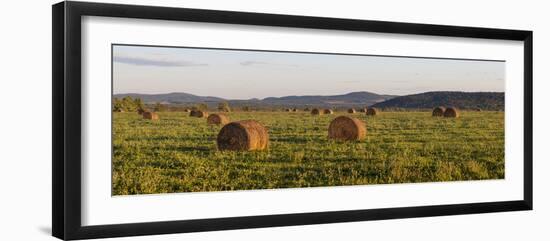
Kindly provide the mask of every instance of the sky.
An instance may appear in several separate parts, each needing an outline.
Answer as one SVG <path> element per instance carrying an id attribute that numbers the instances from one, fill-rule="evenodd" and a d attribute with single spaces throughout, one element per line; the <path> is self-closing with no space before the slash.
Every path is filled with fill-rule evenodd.
<path id="1" fill-rule="evenodd" d="M 113 94 L 133 93 L 152 94 L 182 92 L 203 96 L 214 96 L 229 99 L 243 99 L 273 97 L 296 95 L 334 95 L 360 91 L 374 92 L 378 94 L 405 95 L 431 91 L 504 92 L 505 74 L 505 61 L 487 61 L 415 58 L 296 53 L 211 49 L 113 45 Z"/>

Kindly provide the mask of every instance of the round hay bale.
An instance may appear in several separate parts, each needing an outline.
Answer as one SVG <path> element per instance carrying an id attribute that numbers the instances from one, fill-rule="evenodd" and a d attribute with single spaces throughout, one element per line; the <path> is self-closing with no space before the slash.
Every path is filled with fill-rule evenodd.
<path id="1" fill-rule="evenodd" d="M 378 114 L 379 110 L 375 108 L 371 107 L 369 107 L 366 111 L 366 115 L 370 116 L 374 116 Z"/>
<path id="2" fill-rule="evenodd" d="M 436 117 L 440 117 L 444 115 L 445 111 L 445 108 L 440 106 L 441 107 L 438 107 L 434 108 L 433 113 L 432 111 L 432 116 Z"/>
<path id="3" fill-rule="evenodd" d="M 312 108 L 311 114 L 314 115 L 322 115 L 323 113 L 323 112 L 316 108 L 314 108 L 313 110 Z"/>
<path id="4" fill-rule="evenodd" d="M 285 111 L 287 112 L 291 112 L 291 109 L 290 108 L 286 108 Z"/>
<path id="5" fill-rule="evenodd" d="M 453 107 L 447 107 L 445 111 L 443 116 L 446 117 L 452 118 L 456 118 L 459 117 L 459 113 L 457 108 Z"/>
<path id="6" fill-rule="evenodd" d="M 339 116 L 332 121 L 329 126 L 328 131 L 328 138 L 341 141 L 354 141 L 361 140 L 365 138 L 367 132 L 365 123 L 360 120 L 359 119 L 347 116 Z"/>
<path id="7" fill-rule="evenodd" d="M 184 109 L 183 112 L 188 112 L 186 113 L 190 112 L 190 109 Z"/>
<path id="8" fill-rule="evenodd" d="M 212 114 L 208 116 L 207 121 L 208 124 L 223 125 L 229 123 L 229 119 L 226 115 L 222 114 Z"/>
<path id="9" fill-rule="evenodd" d="M 192 117 L 204 118 L 208 116 L 208 113 L 204 111 L 200 110 L 191 110 L 190 115 Z"/>
<path id="10" fill-rule="evenodd" d="M 232 122 L 223 127 L 220 131 L 217 137 L 217 142 L 218 150 L 244 151 L 259 150 L 263 150 L 267 148 L 269 140 L 269 136 L 266 128 L 258 122 L 254 120 L 244 120 L 240 121 Z"/>
<path id="11" fill-rule="evenodd" d="M 349 108 L 347 112 L 351 114 L 356 113 L 356 110 L 354 108 L 350 108 L 350 110 Z"/>
<path id="12" fill-rule="evenodd" d="M 145 111 L 142 115 L 143 119 L 156 120 L 160 119 L 159 118 L 158 114 L 153 112 L 149 112 Z"/>
<path id="13" fill-rule="evenodd" d="M 295 107 L 294 109 L 293 107 L 292 112 L 297 112 L 298 111 Z"/>
<path id="14" fill-rule="evenodd" d="M 481 112 L 483 110 L 480 108 L 475 108 L 474 110 L 477 112 Z"/>
<path id="15" fill-rule="evenodd" d="M 333 110 L 329 109 L 324 109 L 323 112 L 323 114 L 332 114 L 335 112 Z"/>

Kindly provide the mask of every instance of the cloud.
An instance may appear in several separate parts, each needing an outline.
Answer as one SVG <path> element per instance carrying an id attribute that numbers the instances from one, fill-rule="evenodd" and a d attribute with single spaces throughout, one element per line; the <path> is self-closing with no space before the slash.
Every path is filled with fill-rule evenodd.
<path id="1" fill-rule="evenodd" d="M 239 65 L 246 66 L 263 65 L 272 65 L 277 66 L 294 67 L 298 67 L 298 65 L 286 64 L 272 63 L 268 62 L 256 61 L 244 61 L 239 63 L 241 64 Z"/>
<path id="2" fill-rule="evenodd" d="M 120 56 L 116 56 L 113 58 L 114 62 L 129 64 L 141 66 L 146 66 L 169 67 L 178 67 L 201 66 L 207 66 L 207 64 L 197 63 L 190 61 L 181 60 L 159 59 L 153 59 L 141 57 Z"/>

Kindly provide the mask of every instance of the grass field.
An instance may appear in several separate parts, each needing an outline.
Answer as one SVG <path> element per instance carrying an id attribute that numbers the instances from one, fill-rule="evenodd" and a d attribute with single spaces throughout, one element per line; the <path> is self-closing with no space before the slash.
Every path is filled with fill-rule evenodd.
<path id="1" fill-rule="evenodd" d="M 256 119 L 269 129 L 270 141 L 269 150 L 250 152 L 221 152 L 216 149 L 216 136 L 221 127 L 206 125 L 206 118 L 193 118 L 182 112 L 161 112 L 159 121 L 143 120 L 137 113 L 113 113 L 113 144 L 112 181 L 113 195 L 260 189 L 350 185 L 497 179 L 504 179 L 504 112 L 461 112 L 461 118 L 433 118 L 429 112 L 384 112 L 375 117 L 368 117 L 362 113 L 352 114 L 367 123 L 367 138 L 360 142 L 335 142 L 327 140 L 327 129 L 331 120 L 338 116 L 351 114 L 337 113 L 333 115 L 313 116 L 305 112 L 292 113 L 282 112 L 241 112 L 227 113 L 232 120 Z"/>

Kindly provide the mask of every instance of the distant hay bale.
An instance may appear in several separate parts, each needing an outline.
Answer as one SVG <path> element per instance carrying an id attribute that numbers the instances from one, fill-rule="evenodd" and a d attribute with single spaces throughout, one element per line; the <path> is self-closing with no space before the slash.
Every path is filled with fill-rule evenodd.
<path id="1" fill-rule="evenodd" d="M 190 115 L 192 117 L 204 118 L 208 116 L 208 113 L 204 111 L 200 110 L 191 110 Z"/>
<path id="2" fill-rule="evenodd" d="M 445 111 L 445 108 L 441 106 L 434 108 L 433 113 L 432 111 L 432 116 L 436 117 L 440 117 L 444 115 Z"/>
<path id="3" fill-rule="evenodd" d="M 479 112 L 483 111 L 482 110 L 481 108 L 475 108 L 474 111 Z"/>
<path id="4" fill-rule="evenodd" d="M 297 112 L 298 111 L 295 107 L 294 109 L 293 107 L 292 112 Z"/>
<path id="5" fill-rule="evenodd" d="M 143 119 L 156 120 L 160 119 L 159 118 L 158 114 L 153 112 L 149 112 L 145 111 L 142 115 Z"/>
<path id="6" fill-rule="evenodd" d="M 309 108 L 305 108 L 305 109 L 303 110 L 307 112 L 311 110 Z"/>
<path id="7" fill-rule="evenodd" d="M 291 109 L 290 108 L 286 108 L 285 111 L 287 112 L 291 112 Z"/>
<path id="8" fill-rule="evenodd" d="M 351 114 L 356 113 L 356 110 L 354 108 L 350 108 L 350 110 L 349 108 L 347 112 Z"/>
<path id="9" fill-rule="evenodd" d="M 323 114 L 332 114 L 335 112 L 333 110 L 329 109 L 324 109 L 323 112 Z"/>
<path id="10" fill-rule="evenodd" d="M 223 125 L 229 123 L 229 117 L 223 114 L 212 114 L 208 116 L 207 121 L 208 124 Z"/>
<path id="11" fill-rule="evenodd" d="M 182 111 L 184 112 L 190 112 L 190 109 L 187 109 L 187 108 Z"/>
<path id="12" fill-rule="evenodd" d="M 258 122 L 254 120 L 244 120 L 240 121 L 232 122 L 223 127 L 220 131 L 217 137 L 217 142 L 218 150 L 244 151 L 259 150 L 263 150 L 267 148 L 269 140 L 269 136 L 266 128 Z"/>
<path id="13" fill-rule="evenodd" d="M 314 108 L 313 110 L 312 108 L 311 114 L 314 115 L 322 115 L 323 113 L 323 112 L 316 108 Z"/>
<path id="14" fill-rule="evenodd" d="M 459 117 L 459 113 L 457 108 L 453 107 L 448 107 L 450 108 L 446 108 L 443 116 L 446 117 L 452 118 L 456 118 Z"/>
<path id="15" fill-rule="evenodd" d="M 329 126 L 328 131 L 328 138 L 341 141 L 354 141 L 361 140 L 365 138 L 367 132 L 365 123 L 360 120 L 359 119 L 347 116 L 339 116 L 332 121 Z"/>
<path id="16" fill-rule="evenodd" d="M 366 111 L 366 115 L 370 116 L 374 116 L 378 114 L 379 112 L 379 110 L 375 108 L 371 107 L 369 107 Z"/>

